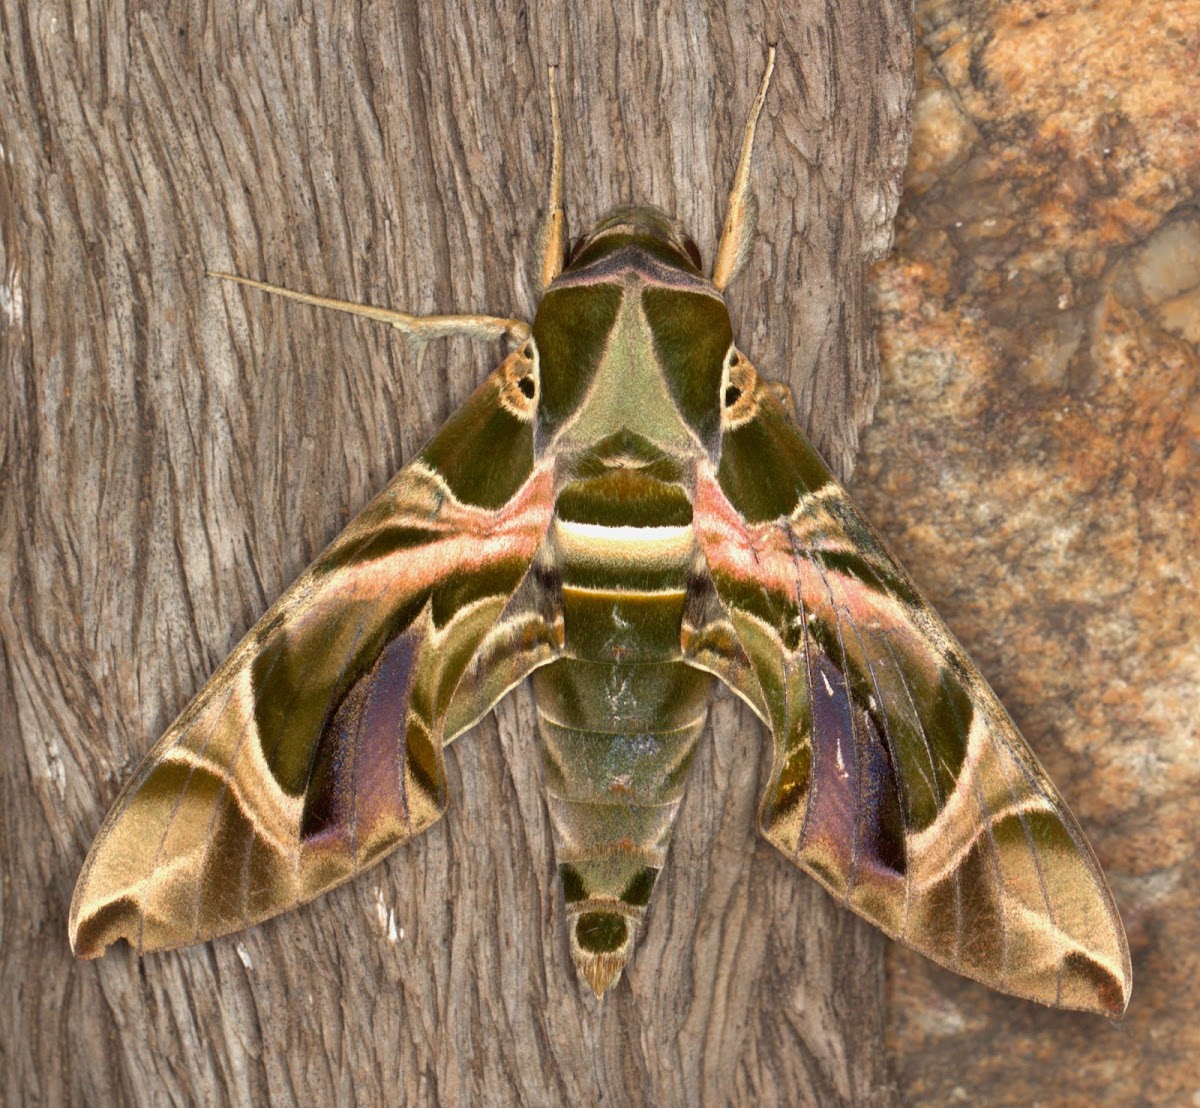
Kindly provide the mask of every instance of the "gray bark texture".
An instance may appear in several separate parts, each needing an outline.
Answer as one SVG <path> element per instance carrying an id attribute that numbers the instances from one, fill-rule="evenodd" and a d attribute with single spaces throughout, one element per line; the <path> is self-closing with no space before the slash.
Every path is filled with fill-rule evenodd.
<path id="1" fill-rule="evenodd" d="M 598 1006 L 571 966 L 533 742 L 531 699 L 520 689 L 449 752 L 450 815 L 363 878 L 288 916 L 221 942 L 138 960 L 123 945 L 95 964 L 74 961 L 65 938 L 72 885 L 104 813 L 141 757 L 268 604 L 475 387 L 502 351 L 456 341 L 416 352 L 385 327 L 234 289 L 204 277 L 208 267 L 403 310 L 533 314 L 535 237 L 550 167 L 546 63 L 559 62 L 568 210 L 573 236 L 616 202 L 653 202 L 684 219 L 711 262 L 747 114 L 772 41 L 780 55 L 758 142 L 759 229 L 749 266 L 728 297 L 740 343 L 764 374 L 789 381 L 816 442 L 845 476 L 878 387 L 865 269 L 888 248 L 908 139 L 913 30 L 906 0 L 516 3 L 125 3 L 120 0 L 0 0 L 0 371 L 2 375 L 0 749 L 0 1095 L 6 1103 L 719 1104 L 887 1103 L 892 1099 L 883 1044 L 882 943 L 755 834 L 755 809 L 769 758 L 758 723 L 730 698 L 716 704 L 641 945 L 623 982 Z"/>

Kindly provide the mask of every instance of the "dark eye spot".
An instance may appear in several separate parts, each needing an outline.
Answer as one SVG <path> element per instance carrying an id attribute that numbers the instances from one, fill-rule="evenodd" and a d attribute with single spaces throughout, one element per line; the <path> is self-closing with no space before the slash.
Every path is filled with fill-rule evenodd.
<path id="1" fill-rule="evenodd" d="M 533 355 L 533 351 L 532 344 L 527 342 L 523 347 L 521 351 L 522 356 L 527 359 L 531 359 Z"/>
<path id="2" fill-rule="evenodd" d="M 732 407 L 740 398 L 742 393 L 741 389 L 735 386 L 728 386 L 724 395 L 724 402 L 726 407 Z"/>
<path id="3" fill-rule="evenodd" d="M 703 270 L 702 259 L 699 249 L 693 239 L 689 236 L 684 236 L 684 246 L 688 255 L 698 270 Z"/>
<path id="4" fill-rule="evenodd" d="M 532 400 L 536 393 L 536 387 L 531 377 L 527 376 L 522 376 L 517 383 L 518 387 L 522 393 L 527 399 Z"/>
<path id="5" fill-rule="evenodd" d="M 736 351 L 731 355 L 729 363 L 731 367 L 735 367 L 740 364 L 740 356 Z"/>

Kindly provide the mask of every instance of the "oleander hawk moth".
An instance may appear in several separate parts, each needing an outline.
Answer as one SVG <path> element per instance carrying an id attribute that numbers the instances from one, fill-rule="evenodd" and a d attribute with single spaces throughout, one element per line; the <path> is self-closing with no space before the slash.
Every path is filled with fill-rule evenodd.
<path id="1" fill-rule="evenodd" d="M 754 228 L 750 153 L 774 58 L 773 51 L 748 125 L 714 268 L 706 278 L 697 248 L 675 220 L 650 207 L 616 208 L 566 251 L 560 128 L 551 72 L 554 153 L 541 253 L 542 295 L 533 322 L 486 316 L 419 317 L 231 280 L 384 321 L 421 340 L 447 334 L 510 338 L 514 348 L 443 428 L 264 615 L 157 744 L 116 800 L 83 866 L 70 912 L 70 940 L 77 955 L 94 958 L 121 937 L 143 953 L 223 936 L 297 906 L 352 877 L 437 821 L 449 805 L 443 750 L 523 679 L 533 679 L 549 812 L 576 967 L 598 997 L 616 981 L 631 955 L 660 871 L 713 688 L 723 682 L 759 716 L 773 743 L 773 771 L 758 813 L 761 833 L 845 906 L 935 961 L 997 989 L 1050 1005 L 1120 1015 L 1128 1002 L 1131 970 L 1124 930 L 1100 867 L 1074 818 L 987 684 L 796 426 L 786 387 L 763 379 L 735 342 L 722 293 L 745 262 Z"/>

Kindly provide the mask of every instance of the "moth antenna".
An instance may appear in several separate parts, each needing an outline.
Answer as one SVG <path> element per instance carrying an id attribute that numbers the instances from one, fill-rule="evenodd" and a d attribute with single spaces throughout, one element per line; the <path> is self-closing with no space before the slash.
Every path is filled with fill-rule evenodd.
<path id="1" fill-rule="evenodd" d="M 482 340 L 494 339 L 506 335 L 519 344 L 531 335 L 531 326 L 523 320 L 476 314 L 417 316 L 398 311 L 305 293 L 223 272 L 206 271 L 206 276 L 234 283 L 311 305 L 357 315 L 388 324 L 415 341 L 423 342 L 431 339 L 461 335 Z"/>
<path id="2" fill-rule="evenodd" d="M 739 163 L 729 198 L 726 218 L 713 268 L 712 281 L 718 291 L 724 291 L 740 271 L 748 256 L 757 221 L 757 204 L 751 189 L 752 152 L 757 123 L 764 105 L 775 62 L 776 48 L 769 46 L 766 69 L 744 131 Z"/>
<path id="3" fill-rule="evenodd" d="M 538 252 L 542 258 L 539 279 L 539 291 L 544 292 L 563 269 L 565 255 L 566 221 L 563 200 L 563 139 L 556 90 L 558 64 L 550 64 L 548 68 L 548 73 L 552 134 L 552 160 L 547 211 L 538 236 Z"/>

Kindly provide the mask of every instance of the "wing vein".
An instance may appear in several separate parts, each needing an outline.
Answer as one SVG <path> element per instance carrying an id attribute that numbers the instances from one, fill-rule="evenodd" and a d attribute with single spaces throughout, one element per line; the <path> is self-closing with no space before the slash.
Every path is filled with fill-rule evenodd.
<path id="1" fill-rule="evenodd" d="M 1007 767 L 1003 765 L 1006 759 L 1001 759 L 1002 770 L 1009 793 L 1013 799 L 1014 805 L 1037 876 L 1039 889 L 1047 916 L 1056 933 L 1061 933 L 1051 903 L 1041 863 L 1035 847 L 1032 832 L 1024 809 L 1014 788 Z M 1056 975 L 1056 1005 L 1061 1006 L 1062 986 L 1062 959 L 1056 951 L 1055 963 Z M 1007 744 L 1004 749 L 1008 754 Z"/>
<path id="2" fill-rule="evenodd" d="M 150 866 L 147 875 L 152 876 L 158 872 L 160 860 L 170 832 L 196 770 L 195 761 L 189 760 L 189 766 L 182 788 L 177 792 Z M 142 897 L 138 896 L 138 932 L 136 949 L 140 956 L 143 950 L 145 919 L 145 908 Z M 172 752 L 178 748 L 186 736 L 190 734 L 201 712 L 197 711 L 186 727 L 176 737 L 168 749 Z M 218 720 L 223 715 L 236 689 L 236 685 L 232 683 L 217 715 Z M 196 758 L 202 758 L 206 750 L 212 734 L 211 729 L 196 754 Z M 163 761 L 160 756 L 151 768 L 151 772 Z"/>
<path id="3" fill-rule="evenodd" d="M 977 770 L 973 767 L 971 782 L 983 818 L 1001 913 L 1000 931 L 1001 935 L 1001 974 L 1000 983 L 1002 988 L 1007 979 L 1009 972 L 1009 950 L 1008 903 L 1004 896 L 1004 885 L 999 856 L 995 841 L 993 817 L 980 783 Z"/>
<path id="4" fill-rule="evenodd" d="M 802 855 L 806 839 L 810 815 L 817 795 L 819 778 L 818 767 L 818 745 L 815 739 L 815 717 L 813 711 L 814 699 L 816 695 L 809 645 L 808 615 L 802 592 L 798 588 L 797 596 L 800 607 L 805 676 L 810 724 L 810 759 L 809 790 L 795 852 L 797 859 Z"/>
<path id="5" fill-rule="evenodd" d="M 904 670 L 892 646 L 892 638 L 882 626 L 880 632 L 880 640 L 886 648 L 900 682 L 900 688 L 904 689 L 905 698 L 912 709 L 912 716 L 929 759 L 929 766 L 932 777 L 926 777 L 922 768 L 922 775 L 937 799 L 937 809 L 939 815 L 947 800 L 942 794 L 942 787 L 937 778 L 937 770 L 934 764 L 934 749 L 929 741 L 929 735 L 925 731 L 925 721 L 921 718 Z M 908 906 L 912 899 L 912 870 L 905 869 L 905 931 L 901 938 L 907 941 L 908 935 Z M 907 857 L 908 837 L 905 835 L 905 856 Z"/>

